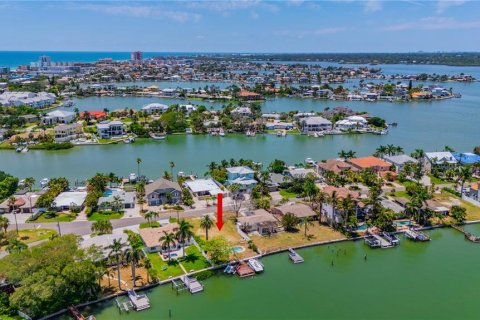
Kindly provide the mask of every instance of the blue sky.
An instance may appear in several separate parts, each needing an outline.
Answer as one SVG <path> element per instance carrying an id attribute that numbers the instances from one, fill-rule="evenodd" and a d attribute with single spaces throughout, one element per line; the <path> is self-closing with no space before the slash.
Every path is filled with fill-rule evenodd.
<path id="1" fill-rule="evenodd" d="M 135 50 L 165 52 L 401 52 L 419 51 L 480 51 L 480 1 L 356 1 L 348 0 L 326 1 L 278 1 L 242 0 L 234 1 L 150 1 L 143 2 L 91 1 L 14 2 L 0 1 L 0 29 L 4 31 L 0 45 L 0 50 L 101 51 L 130 51 Z"/>

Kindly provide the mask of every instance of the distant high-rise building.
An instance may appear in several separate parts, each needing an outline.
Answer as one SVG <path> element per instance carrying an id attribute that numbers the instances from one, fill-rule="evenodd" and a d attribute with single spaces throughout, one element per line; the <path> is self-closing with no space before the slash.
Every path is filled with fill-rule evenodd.
<path id="1" fill-rule="evenodd" d="M 142 59 L 142 52 L 138 51 L 136 51 L 131 53 L 131 60 L 134 61 L 141 61 Z"/>

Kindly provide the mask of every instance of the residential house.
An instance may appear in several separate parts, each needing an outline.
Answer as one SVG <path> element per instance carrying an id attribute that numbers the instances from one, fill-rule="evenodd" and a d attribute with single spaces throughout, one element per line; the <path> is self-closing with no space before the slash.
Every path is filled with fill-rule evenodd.
<path id="1" fill-rule="evenodd" d="M 16 200 L 14 206 L 17 213 L 21 213 L 30 214 L 34 212 L 37 209 L 36 206 L 37 201 L 40 196 L 40 193 L 30 192 L 26 192 L 22 194 L 17 193 L 14 196 Z M 13 207 L 9 205 L 9 200 L 7 199 L 0 204 L 0 213 L 8 213 L 12 211 Z"/>
<path id="2" fill-rule="evenodd" d="M 162 178 L 160 178 L 150 183 L 145 186 L 145 191 L 147 202 L 149 206 L 156 206 L 166 204 L 168 203 L 173 204 L 177 204 L 181 202 L 182 190 L 178 184 L 178 183 Z"/>
<path id="3" fill-rule="evenodd" d="M 364 117 L 358 116 L 350 116 L 346 118 L 341 120 L 340 120 L 335 123 L 335 128 L 341 130 L 350 130 L 361 129 L 366 127 L 368 123 L 366 119 Z"/>
<path id="4" fill-rule="evenodd" d="M 253 214 L 238 218 L 238 224 L 241 230 L 247 233 L 257 232 L 261 235 L 269 235 L 278 231 L 279 225 L 279 221 L 271 214 L 263 209 L 258 209 L 253 212 Z"/>
<path id="5" fill-rule="evenodd" d="M 427 200 L 425 201 L 426 205 L 423 209 L 428 209 L 438 214 L 445 215 L 445 216 L 448 215 L 449 211 L 449 208 L 445 207 L 443 204 L 438 202 L 434 200 Z"/>
<path id="6" fill-rule="evenodd" d="M 226 168 L 227 174 L 227 184 L 230 185 L 235 184 L 239 184 L 242 191 L 249 191 L 253 189 L 257 185 L 257 181 L 256 181 L 254 176 L 255 172 L 248 167 L 244 166 L 239 166 L 233 167 Z"/>
<path id="7" fill-rule="evenodd" d="M 73 208 L 78 208 L 83 209 L 84 203 L 87 196 L 87 192 L 83 191 L 69 191 L 67 192 L 63 192 L 58 195 L 54 200 L 55 208 L 59 211 L 65 211 L 69 210 Z"/>
<path id="8" fill-rule="evenodd" d="M 383 159 L 395 166 L 396 170 L 397 173 L 403 170 L 404 167 L 406 163 L 410 163 L 414 164 L 418 163 L 418 160 L 410 156 L 403 154 L 400 155 L 384 156 Z"/>
<path id="9" fill-rule="evenodd" d="M 145 244 L 145 250 L 149 252 L 159 252 L 163 254 L 167 254 L 168 250 L 162 248 L 162 242 L 160 239 L 166 232 L 167 234 L 171 233 L 175 234 L 179 229 L 179 225 L 176 223 L 170 223 L 163 226 L 154 228 L 144 228 L 139 230 L 139 233 L 142 239 Z M 175 251 L 181 249 L 183 245 L 175 239 L 173 244 L 170 245 L 170 251 Z M 193 242 L 193 238 L 190 240 L 185 242 L 185 246 L 191 245 Z"/>
<path id="10" fill-rule="evenodd" d="M 265 125 L 267 130 L 290 130 L 294 128 L 294 124 L 289 122 L 284 122 L 276 120 L 273 122 L 267 122 Z"/>
<path id="11" fill-rule="evenodd" d="M 300 179 L 304 179 L 308 176 L 306 175 L 311 175 L 317 178 L 317 175 L 314 169 L 306 168 L 298 167 L 300 168 L 293 167 L 289 167 L 287 170 L 287 174 L 292 178 Z"/>
<path id="12" fill-rule="evenodd" d="M 292 213 L 295 216 L 300 219 L 307 217 L 311 217 L 315 218 L 317 217 L 317 213 L 313 211 L 311 207 L 305 204 L 301 203 L 289 203 L 278 207 L 272 207 L 271 212 L 275 215 L 279 217 L 280 220 L 282 216 L 283 216 L 288 213 Z"/>
<path id="13" fill-rule="evenodd" d="M 367 156 L 369 157 L 356 158 L 350 159 L 346 161 L 355 167 L 359 170 L 369 169 L 373 169 L 375 172 L 388 171 L 390 170 L 391 164 L 379 158 L 372 156 Z"/>
<path id="14" fill-rule="evenodd" d="M 239 100 L 248 101 L 252 101 L 263 100 L 263 96 L 260 94 L 253 92 L 245 90 L 240 90 L 242 91 L 238 92 L 237 96 Z"/>
<path id="15" fill-rule="evenodd" d="M 232 116 L 233 115 L 246 116 L 251 116 L 252 114 L 251 109 L 248 107 L 237 107 L 231 111 Z"/>
<path id="16" fill-rule="evenodd" d="M 112 121 L 105 121 L 101 122 L 96 125 L 97 131 L 97 135 L 101 138 L 107 139 L 110 138 L 123 136 L 125 133 L 123 122 L 116 120 Z"/>
<path id="17" fill-rule="evenodd" d="M 349 195 L 355 202 L 355 214 L 357 218 L 362 219 L 365 214 L 364 210 L 364 205 L 359 201 L 360 197 L 360 193 L 343 187 L 326 186 L 322 188 L 322 191 L 330 197 L 334 196 L 339 200 L 347 198 Z M 328 203 L 324 203 L 322 206 L 322 211 L 327 217 L 330 221 L 333 216 L 335 223 L 342 223 L 342 212 L 338 207 L 334 207 Z"/>
<path id="18" fill-rule="evenodd" d="M 159 114 L 163 113 L 167 111 L 169 107 L 167 105 L 158 103 L 151 103 L 147 105 L 146 105 L 141 108 L 141 110 L 149 114 Z"/>
<path id="19" fill-rule="evenodd" d="M 333 127 L 331 121 L 319 116 L 312 116 L 314 117 L 310 117 L 306 118 L 301 121 L 302 131 L 303 134 L 307 134 L 310 132 L 315 132 L 329 130 Z"/>
<path id="20" fill-rule="evenodd" d="M 110 247 L 114 240 L 120 241 L 122 243 L 128 243 L 128 234 L 121 232 L 116 233 L 92 236 L 89 235 L 82 238 L 79 243 L 79 246 L 84 249 L 87 249 L 94 245 L 99 248 L 104 258 L 106 258 L 110 255 L 111 251 Z"/>
<path id="21" fill-rule="evenodd" d="M 224 193 L 224 192 L 221 188 L 221 187 L 215 180 L 211 179 L 195 179 L 197 180 L 187 181 L 184 184 L 185 188 L 186 186 L 195 196 L 199 197 L 206 196 L 214 196 L 218 194 L 219 193 Z"/>
<path id="22" fill-rule="evenodd" d="M 291 182 L 291 177 L 282 174 L 276 173 L 269 173 L 269 180 L 267 183 L 270 192 L 277 191 L 280 187 L 284 187 L 288 186 Z"/>
<path id="23" fill-rule="evenodd" d="M 52 125 L 57 123 L 61 123 L 65 124 L 73 122 L 76 116 L 74 112 L 67 111 L 61 110 L 56 110 L 45 114 L 47 115 L 43 117 L 42 122 L 47 125 Z"/>
<path id="24" fill-rule="evenodd" d="M 113 189 L 105 195 L 99 198 L 98 203 L 99 207 L 105 210 L 111 210 L 114 206 L 117 197 L 121 203 L 121 207 L 124 209 L 130 209 L 135 207 L 136 197 L 136 192 L 127 192 L 123 190 L 117 189 Z"/>
<path id="25" fill-rule="evenodd" d="M 343 173 L 347 171 L 358 171 L 358 168 L 342 160 L 338 159 L 330 159 L 323 162 L 319 162 L 316 164 L 317 170 L 318 175 L 323 175 L 327 172 L 334 172 L 335 174 L 339 174 Z"/>
<path id="26" fill-rule="evenodd" d="M 54 141 L 57 142 L 67 142 L 78 137 L 83 134 L 83 127 L 81 123 L 73 123 L 71 124 L 64 124 L 58 125 L 54 127 Z"/>
<path id="27" fill-rule="evenodd" d="M 433 166 L 441 170 L 444 170 L 450 167 L 454 166 L 459 162 L 455 158 L 451 152 L 426 152 L 423 159 L 424 169 L 428 172 L 432 171 Z"/>
<path id="28" fill-rule="evenodd" d="M 466 194 L 468 197 L 473 199 L 477 201 L 480 201 L 480 183 L 478 182 L 473 182 L 475 183 L 471 183 L 468 190 L 467 190 Z"/>
<path id="29" fill-rule="evenodd" d="M 463 153 L 453 152 L 452 154 L 459 164 L 469 164 L 480 163 L 480 155 L 479 155 L 472 153 L 468 153 L 470 152 Z"/>
<path id="30" fill-rule="evenodd" d="M 90 119 L 94 119 L 98 121 L 102 121 L 106 119 L 107 117 L 107 113 L 104 111 L 83 111 L 79 113 L 79 117 L 82 119 L 85 119 L 87 113 Z"/>

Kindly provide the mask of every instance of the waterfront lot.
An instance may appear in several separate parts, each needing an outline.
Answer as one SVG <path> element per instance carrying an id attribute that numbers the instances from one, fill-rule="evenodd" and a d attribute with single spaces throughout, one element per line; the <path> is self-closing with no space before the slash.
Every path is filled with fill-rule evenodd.
<path id="1" fill-rule="evenodd" d="M 268 252 L 298 246 L 311 244 L 319 242 L 342 239 L 345 239 L 345 236 L 339 232 L 335 231 L 328 227 L 319 224 L 315 221 L 313 226 L 310 226 L 307 232 L 307 237 L 305 237 L 304 230 L 303 228 L 299 228 L 297 232 L 282 232 L 269 236 L 251 236 L 251 238 L 262 252 Z"/>

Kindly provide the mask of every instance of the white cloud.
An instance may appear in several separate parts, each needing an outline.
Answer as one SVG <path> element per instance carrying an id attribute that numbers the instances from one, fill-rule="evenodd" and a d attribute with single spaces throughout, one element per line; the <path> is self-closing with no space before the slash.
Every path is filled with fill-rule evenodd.
<path id="1" fill-rule="evenodd" d="M 99 4 L 87 3 L 83 4 L 77 3 L 73 3 L 70 7 L 70 9 L 77 10 L 83 10 L 113 15 L 120 15 L 143 18 L 148 18 L 150 17 L 155 18 L 170 19 L 179 22 L 184 22 L 191 21 L 195 22 L 201 20 L 201 15 L 196 13 L 192 13 L 184 11 L 172 10 L 167 9 L 154 5 L 144 5 L 122 4 L 116 4 L 112 3 L 106 4 Z"/>
<path id="2" fill-rule="evenodd" d="M 437 2 L 437 6 L 436 13 L 439 14 L 440 14 L 446 11 L 448 8 L 456 6 L 460 6 L 466 3 L 468 1 L 464 0 L 438 0 Z"/>
<path id="3" fill-rule="evenodd" d="M 189 1 L 179 2 L 185 5 L 189 8 L 200 9 L 205 9 L 224 13 L 239 10 L 243 10 L 257 8 L 262 8 L 274 12 L 278 11 L 279 7 L 272 1 L 250 0 L 218 0 L 216 1 Z"/>
<path id="4" fill-rule="evenodd" d="M 368 0 L 363 2 L 364 10 L 365 13 L 371 13 L 376 12 L 382 10 L 382 4 L 380 1 L 376 0 Z"/>
<path id="5" fill-rule="evenodd" d="M 480 28 L 480 20 L 466 21 L 459 21 L 453 18 L 435 17 L 427 17 L 421 19 L 417 21 L 413 21 L 395 24 L 387 26 L 382 30 L 389 31 L 400 31 L 416 29 L 417 30 L 440 30 L 457 29 L 461 29 Z"/>
<path id="6" fill-rule="evenodd" d="M 300 31 L 297 32 L 289 30 L 287 31 L 280 31 L 275 33 L 277 36 L 301 38 L 315 36 L 320 36 L 325 35 L 334 34 L 348 30 L 344 27 L 328 27 L 324 28 L 316 29 Z"/>

